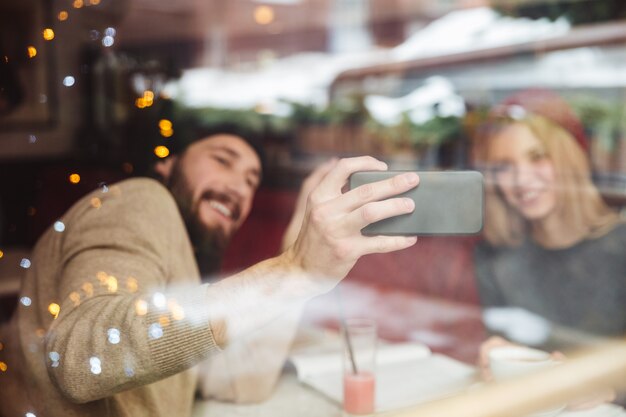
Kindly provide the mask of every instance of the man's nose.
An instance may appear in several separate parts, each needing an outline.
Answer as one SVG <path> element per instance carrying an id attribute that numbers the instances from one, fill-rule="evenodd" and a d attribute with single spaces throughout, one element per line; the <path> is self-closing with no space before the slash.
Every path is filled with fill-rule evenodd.
<path id="1" fill-rule="evenodd" d="M 227 190 L 231 193 L 235 194 L 237 197 L 242 198 L 246 196 L 250 193 L 250 188 L 248 185 L 246 178 L 236 174 L 232 175 L 226 185 Z"/>

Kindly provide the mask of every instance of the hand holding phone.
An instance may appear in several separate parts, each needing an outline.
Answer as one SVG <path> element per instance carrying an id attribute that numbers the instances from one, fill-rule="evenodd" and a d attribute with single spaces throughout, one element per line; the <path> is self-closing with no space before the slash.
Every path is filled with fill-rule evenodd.
<path id="1" fill-rule="evenodd" d="M 467 235 L 479 233 L 482 229 L 483 223 L 484 191 L 482 174 L 476 171 L 423 171 L 418 173 L 420 181 L 418 186 L 401 195 L 412 199 L 415 203 L 415 209 L 412 213 L 401 215 L 376 222 L 362 229 L 363 235 Z M 350 190 L 364 184 L 382 180 L 398 175 L 402 171 L 365 171 L 352 174 L 349 181 Z"/>

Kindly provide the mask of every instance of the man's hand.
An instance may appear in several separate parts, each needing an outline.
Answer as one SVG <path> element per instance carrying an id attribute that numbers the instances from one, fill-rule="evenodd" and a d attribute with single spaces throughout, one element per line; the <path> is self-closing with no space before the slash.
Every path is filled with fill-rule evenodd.
<path id="1" fill-rule="evenodd" d="M 337 163 L 338 159 L 334 158 L 327 161 L 313 170 L 304 181 L 300 190 L 296 203 L 293 215 L 282 239 L 281 252 L 287 250 L 296 240 L 301 229 L 302 224 L 306 211 L 308 198 L 312 190 L 319 185 L 322 180 Z"/>
<path id="2" fill-rule="evenodd" d="M 352 173 L 359 171 L 383 171 L 388 169 L 386 164 L 371 157 L 358 157 L 339 160 L 329 171 L 309 195 L 300 233 L 294 244 L 285 253 L 290 261 L 306 273 L 330 279 L 335 283 L 346 275 L 360 257 L 366 254 L 391 252 L 409 247 L 416 243 L 417 237 L 381 236 L 366 237 L 361 234 L 361 229 L 371 223 L 390 217 L 413 212 L 415 203 L 409 198 L 389 198 L 405 192 L 417 186 L 420 178 L 414 173 L 404 173 L 387 180 L 364 185 L 352 190 L 342 193 L 342 189 Z"/>
<path id="3" fill-rule="evenodd" d="M 323 177 L 308 196 L 302 227 L 294 244 L 281 254 L 252 266 L 207 288 L 207 304 L 211 330 L 216 343 L 221 348 L 254 330 L 258 329 L 291 308 L 298 308 L 311 298 L 331 290 L 344 277 L 362 255 L 395 251 L 409 247 L 416 242 L 417 237 L 363 236 L 360 230 L 371 223 L 386 218 L 412 212 L 415 204 L 408 198 L 392 198 L 417 186 L 419 179 L 415 173 L 406 173 L 381 181 L 364 185 L 344 193 L 342 189 L 353 172 L 372 170 L 387 170 L 386 164 L 371 157 L 358 157 L 338 161 Z"/>

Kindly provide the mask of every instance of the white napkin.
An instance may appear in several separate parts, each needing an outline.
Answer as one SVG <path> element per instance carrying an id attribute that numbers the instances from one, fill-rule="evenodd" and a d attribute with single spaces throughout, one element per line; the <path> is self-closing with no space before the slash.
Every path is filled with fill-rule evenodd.
<path id="1" fill-rule="evenodd" d="M 377 354 L 376 377 L 376 411 L 386 411 L 401 408 L 450 395 L 460 392 L 474 381 L 475 368 L 443 355 L 433 354 L 427 346 L 415 343 L 379 345 Z M 343 400 L 342 373 L 341 355 L 339 350 L 334 352 L 295 354 L 290 358 L 296 369 L 299 380 L 341 404 Z"/>

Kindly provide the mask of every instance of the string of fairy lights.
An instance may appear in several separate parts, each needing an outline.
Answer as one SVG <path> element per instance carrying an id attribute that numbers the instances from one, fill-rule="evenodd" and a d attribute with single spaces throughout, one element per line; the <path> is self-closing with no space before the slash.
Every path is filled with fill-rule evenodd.
<path id="1" fill-rule="evenodd" d="M 31 39 L 29 43 L 18 49 L 16 53 L 25 52 L 28 60 L 43 59 L 47 42 L 61 42 L 63 37 L 63 29 L 57 25 L 62 25 L 72 21 L 72 17 L 76 15 L 82 8 L 98 6 L 102 0 L 73 0 L 70 8 L 56 11 L 56 27 L 54 22 L 45 25 L 39 29 L 39 35 L 43 40 L 43 44 L 39 45 Z M 92 42 L 100 40 L 104 49 L 114 46 L 117 33 L 116 28 L 108 27 L 104 31 L 90 30 L 88 35 Z M 157 98 L 153 90 L 147 89 L 134 99 L 134 105 L 140 110 L 152 107 Z M 171 120 L 163 118 L 157 121 L 158 132 L 163 139 L 168 140 L 174 135 L 174 128 Z M 79 77 L 65 73 L 60 78 L 61 84 L 66 88 L 72 88 L 80 82 Z M 152 153 L 158 158 L 165 158 L 170 155 L 170 149 L 166 146 L 161 144 L 152 148 Z M 66 174 L 66 180 L 71 187 L 81 183 L 81 174 L 75 171 L 71 171 Z M 48 307 L 48 312 L 54 317 L 58 316 L 60 309 L 58 302 L 51 302 Z M 27 256 L 18 261 L 20 268 L 27 269 L 31 267 L 31 262 Z M 122 166 L 123 171 L 128 174 L 133 172 L 133 165 L 129 162 L 125 162 Z M 32 205 L 27 208 L 26 213 L 29 218 L 37 215 L 37 209 Z M 29 144 L 34 144 L 38 142 L 36 134 L 33 132 L 27 135 Z M 7 372 L 9 368 L 8 364 L 0 358 L 0 373 Z M 60 232 L 65 228 L 61 221 L 56 221 L 53 226 L 55 231 Z M 29 297 L 23 297 L 18 302 L 28 307 L 32 302 Z M 9 63 L 13 58 L 7 50 L 7 54 L 0 58 Z M 44 104 L 47 100 L 47 96 L 41 93 L 39 102 Z M 0 248 L 0 260 L 7 258 L 4 251 Z M 92 200 L 92 205 L 97 208 L 101 202 Z M 0 352 L 4 351 L 4 345 L 0 340 Z M 27 413 L 27 417 L 34 417 L 35 413 Z M 158 97 L 168 98 L 162 94 Z"/>
<path id="2" fill-rule="evenodd" d="M 71 21 L 71 14 L 77 12 L 81 9 L 100 5 L 102 0 L 73 0 L 70 7 L 56 11 L 56 19 L 59 22 L 66 22 Z M 115 43 L 116 29 L 112 27 L 107 27 L 102 34 L 96 30 L 91 30 L 89 33 L 91 40 L 98 40 L 102 36 L 101 43 L 106 48 L 112 47 Z M 134 105 L 139 109 L 149 108 L 153 105 L 156 99 L 154 91 L 147 89 L 134 99 Z M 173 136 L 174 132 L 172 122 L 166 119 L 162 119 L 158 121 L 159 132 L 163 138 L 169 138 Z M 53 25 L 46 25 L 40 31 L 42 37 L 44 41 L 48 42 L 59 41 Z M 164 158 L 170 155 L 170 151 L 167 146 L 163 145 L 153 147 L 152 153 L 159 158 Z M 41 56 L 40 52 L 34 44 L 24 46 L 26 54 L 29 59 L 34 59 Z M 62 80 L 63 87 L 72 87 L 77 83 L 77 79 L 72 75 L 65 75 Z M 80 174 L 76 172 L 70 172 L 67 177 L 68 182 L 72 184 L 78 184 L 82 181 Z M 123 167 L 125 172 L 130 173 L 134 170 L 131 163 L 125 163 Z M 33 144 L 37 142 L 37 137 L 33 134 L 29 134 L 29 143 Z M 8 54 L 3 56 L 5 63 L 10 62 L 11 58 Z"/>
<path id="3" fill-rule="evenodd" d="M 55 19 L 49 24 L 44 24 L 39 30 L 39 34 L 45 43 L 60 42 L 59 35 L 56 31 L 62 32 L 58 26 L 72 21 L 82 9 L 100 6 L 103 0 L 70 0 L 66 6 L 55 11 Z M 259 5 L 253 9 L 252 18 L 256 24 L 264 26 L 271 25 L 275 20 L 275 10 L 269 5 Z M 145 89 L 133 98 L 135 107 L 140 110 L 149 108 L 153 106 L 158 97 L 167 98 L 162 92 L 157 95 L 150 89 Z M 89 31 L 89 38 L 93 41 L 99 40 L 104 48 L 110 48 L 115 44 L 116 28 L 108 27 L 101 32 L 95 29 Z M 162 118 L 156 122 L 161 138 L 167 141 L 174 136 L 174 127 L 172 121 L 168 119 Z M 39 50 L 35 43 L 24 45 L 18 49 L 18 53 L 25 53 L 29 60 L 42 59 L 43 52 Z M 151 151 L 157 158 L 163 159 L 170 155 L 170 150 L 165 142 L 153 147 Z M 69 88 L 76 86 L 79 81 L 76 76 L 69 74 L 62 75 L 61 83 L 64 87 Z M 66 179 L 70 185 L 80 184 L 82 179 L 80 172 L 68 172 Z M 133 172 L 133 165 L 129 162 L 125 162 L 122 167 L 123 171 L 128 174 Z M 28 136 L 28 144 L 36 144 L 39 138 L 31 132 Z M 31 205 L 27 210 L 27 214 L 30 218 L 37 213 L 37 209 Z M 19 265 L 23 268 L 28 268 L 30 263 L 29 259 L 23 259 Z M 8 53 L 1 58 L 8 64 L 13 58 Z M 6 363 L 0 361 L 0 372 L 6 371 L 7 367 Z M 40 102 L 44 104 L 47 100 L 46 94 L 40 94 Z M 0 260 L 5 257 L 5 253 L 0 249 Z M 51 315 L 55 313 L 55 307 L 51 306 Z M 3 348 L 2 342 L 0 343 L 0 352 Z"/>
<path id="4" fill-rule="evenodd" d="M 70 7 L 64 8 L 56 12 L 56 19 L 60 22 L 66 22 L 71 20 L 71 14 L 79 11 L 84 8 L 93 7 L 100 5 L 102 0 L 73 0 Z M 266 5 L 259 5 L 253 9 L 252 17 L 256 24 L 264 26 L 269 25 L 275 21 L 275 13 L 273 7 Z M 134 99 L 134 105 L 139 109 L 144 109 L 153 106 L 156 99 L 154 91 L 147 89 Z M 115 43 L 116 29 L 108 26 L 103 32 L 101 41 L 102 45 L 106 48 L 112 47 Z M 163 138 L 171 138 L 174 132 L 171 121 L 166 119 L 162 119 L 158 121 L 159 132 Z M 45 27 L 41 29 L 41 35 L 44 40 L 48 42 L 53 42 L 57 36 L 53 27 Z M 170 155 L 170 151 L 166 145 L 159 145 L 154 147 L 152 151 L 157 158 L 164 158 Z M 26 45 L 26 54 L 32 60 L 38 56 L 38 51 L 36 46 L 32 45 Z M 66 87 L 71 87 L 75 85 L 77 81 L 73 75 L 67 75 L 62 79 L 62 84 Z M 68 181 L 72 184 L 76 184 L 80 183 L 81 178 L 78 173 L 73 172 L 68 175 Z M 97 40 L 102 35 L 96 30 L 90 30 L 90 39 Z M 37 143 L 37 138 L 32 133 L 29 137 L 29 143 Z M 124 166 L 124 172 L 132 172 L 132 167 Z M 4 56 L 5 63 L 9 61 L 10 57 L 7 55 Z"/>

